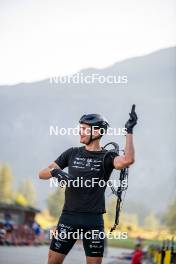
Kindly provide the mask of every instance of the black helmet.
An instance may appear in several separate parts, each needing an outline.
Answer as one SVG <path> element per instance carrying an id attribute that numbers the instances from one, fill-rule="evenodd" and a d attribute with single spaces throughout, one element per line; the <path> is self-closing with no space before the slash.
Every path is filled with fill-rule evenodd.
<path id="1" fill-rule="evenodd" d="M 108 121 L 102 116 L 98 114 L 86 114 L 88 115 L 84 115 L 80 118 L 79 123 L 82 124 L 86 124 L 91 126 L 92 128 L 94 125 L 96 130 L 96 127 L 105 129 L 106 132 L 109 125 Z"/>

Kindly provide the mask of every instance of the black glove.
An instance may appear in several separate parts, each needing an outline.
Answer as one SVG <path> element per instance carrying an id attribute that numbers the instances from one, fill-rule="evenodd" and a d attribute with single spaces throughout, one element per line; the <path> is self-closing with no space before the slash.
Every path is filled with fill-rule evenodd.
<path id="1" fill-rule="evenodd" d="M 128 121 L 126 122 L 125 127 L 127 131 L 127 133 L 128 133 L 132 134 L 133 132 L 133 127 L 137 124 L 137 120 L 138 118 L 135 111 L 135 105 L 133 104 L 132 106 L 131 113 L 129 113 L 130 117 Z"/>
<path id="2" fill-rule="evenodd" d="M 50 170 L 51 176 L 57 178 L 58 180 L 58 182 L 63 181 L 65 182 L 65 185 L 68 185 L 69 183 L 69 187 L 73 185 L 73 182 L 76 178 L 71 175 L 70 174 L 65 172 L 59 168 L 53 168 L 51 169 Z"/>
<path id="3" fill-rule="evenodd" d="M 51 169 L 50 170 L 51 176 L 54 177 L 55 177 L 62 180 L 74 180 L 77 179 L 70 174 L 66 172 L 65 172 L 59 168 L 53 168 Z"/>

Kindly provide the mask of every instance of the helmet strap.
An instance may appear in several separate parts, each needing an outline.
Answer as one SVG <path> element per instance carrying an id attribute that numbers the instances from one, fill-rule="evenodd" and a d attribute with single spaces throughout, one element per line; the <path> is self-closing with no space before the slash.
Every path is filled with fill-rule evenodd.
<path id="1" fill-rule="evenodd" d="M 94 138 L 92 138 L 92 127 L 91 125 L 90 137 L 88 143 L 85 144 L 88 145 L 95 140 L 99 139 L 103 136 L 101 135 L 100 135 Z"/>

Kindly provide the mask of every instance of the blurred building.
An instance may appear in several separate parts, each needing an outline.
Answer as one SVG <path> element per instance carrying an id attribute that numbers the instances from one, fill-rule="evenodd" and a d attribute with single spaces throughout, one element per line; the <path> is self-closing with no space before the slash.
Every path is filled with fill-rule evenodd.
<path id="1" fill-rule="evenodd" d="M 18 205 L 14 204 L 10 204 L 0 203 L 0 221 L 6 221 L 10 220 L 11 221 L 18 225 L 28 224 L 30 225 L 34 220 L 36 213 L 38 213 L 41 211 L 39 210 L 31 207 Z"/>

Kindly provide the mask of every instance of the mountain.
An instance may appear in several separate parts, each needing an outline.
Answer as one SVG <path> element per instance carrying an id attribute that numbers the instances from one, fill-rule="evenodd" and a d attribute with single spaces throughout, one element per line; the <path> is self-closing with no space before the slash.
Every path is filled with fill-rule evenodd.
<path id="1" fill-rule="evenodd" d="M 49 135 L 50 126 L 67 127 L 76 127 L 80 116 L 85 113 L 102 113 L 109 121 L 112 127 L 123 127 L 133 103 L 137 104 L 136 109 L 139 119 L 134 135 L 134 141 L 136 152 L 136 163 L 130 168 L 129 187 L 126 198 L 126 204 L 137 203 L 156 212 L 163 212 L 175 195 L 176 183 L 175 174 L 176 164 L 174 160 L 176 148 L 175 138 L 176 130 L 175 114 L 176 110 L 175 94 L 176 74 L 176 47 L 171 47 L 143 56 L 122 61 L 103 69 L 86 69 L 78 73 L 83 76 L 94 74 L 105 75 L 127 76 L 128 83 L 101 84 L 96 82 L 91 84 L 81 83 L 55 83 L 51 84 L 49 79 L 32 83 L 22 83 L 15 85 L 0 86 L 0 118 L 1 122 L 0 139 L 0 162 L 6 162 L 11 165 L 17 183 L 27 177 L 33 179 L 38 192 L 38 206 L 43 207 L 48 194 L 51 190 L 47 181 L 39 181 L 37 177 L 38 170 L 45 167 L 59 156 L 62 151 L 71 146 L 79 146 L 79 136 L 73 136 Z M 122 149 L 124 141 L 124 136 L 104 136 L 103 143 L 113 140 L 119 143 Z"/>

